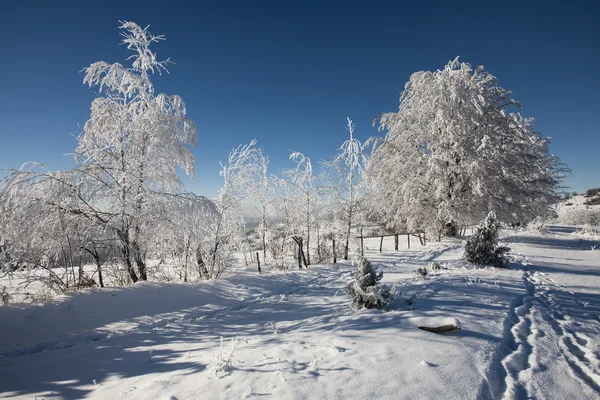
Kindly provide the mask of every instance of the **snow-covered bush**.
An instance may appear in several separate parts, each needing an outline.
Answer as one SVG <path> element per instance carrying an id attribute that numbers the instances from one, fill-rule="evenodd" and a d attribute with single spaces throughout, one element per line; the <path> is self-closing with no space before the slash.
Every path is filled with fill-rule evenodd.
<path id="1" fill-rule="evenodd" d="M 391 298 L 391 294 L 389 289 L 383 286 L 377 285 L 383 276 L 383 272 L 377 272 L 368 259 L 364 257 L 359 257 L 358 270 L 355 275 L 353 282 L 350 283 L 347 288 L 349 296 L 351 297 L 353 306 L 359 309 L 364 308 L 382 308 L 389 304 Z"/>
<path id="2" fill-rule="evenodd" d="M 92 288 L 96 286 L 97 284 L 95 280 L 91 277 L 87 275 L 83 275 L 78 281 L 76 284 L 76 287 L 81 289 L 82 288 Z"/>
<path id="3" fill-rule="evenodd" d="M 12 296 L 11 295 L 6 286 L 2 285 L 0 285 L 0 301 L 2 301 L 2 304 L 5 305 L 9 304 Z"/>
<path id="4" fill-rule="evenodd" d="M 468 262 L 484 265 L 493 265 L 494 267 L 507 268 L 508 261 L 506 254 L 510 249 L 506 247 L 498 245 L 498 237 L 500 229 L 500 225 L 494 212 L 490 212 L 483 222 L 479 226 L 476 231 L 467 241 L 465 248 L 465 257 Z"/>
<path id="5" fill-rule="evenodd" d="M 600 226 L 600 209 L 575 209 L 564 214 L 559 220 L 562 223 L 570 225 L 580 225 L 593 226 Z"/>
<path id="6" fill-rule="evenodd" d="M 592 227 L 584 227 L 578 229 L 574 232 L 571 234 L 573 235 L 594 240 L 596 240 L 600 239 L 600 229 Z"/>
<path id="7" fill-rule="evenodd" d="M 430 262 L 428 265 L 428 269 L 432 270 L 433 271 L 440 271 L 441 269 L 441 265 L 439 263 L 435 262 Z"/>

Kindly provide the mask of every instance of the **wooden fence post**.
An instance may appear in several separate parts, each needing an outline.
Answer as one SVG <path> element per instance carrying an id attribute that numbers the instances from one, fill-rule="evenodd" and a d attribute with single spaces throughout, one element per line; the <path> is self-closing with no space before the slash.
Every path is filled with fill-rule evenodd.
<path id="1" fill-rule="evenodd" d="M 361 249 L 361 256 L 364 256 L 364 252 L 363 239 L 363 231 L 362 227 L 360 231 L 361 235 L 360 233 Z"/>
<path id="2" fill-rule="evenodd" d="M 395 234 L 395 251 L 398 251 L 399 243 L 399 235 L 397 234 Z"/>
<path id="3" fill-rule="evenodd" d="M 261 268 L 259 256 L 259 254 L 260 253 L 256 252 L 256 256 L 258 265 L 258 271 L 260 275 L 262 273 Z"/>
<path id="4" fill-rule="evenodd" d="M 337 263 L 336 246 L 336 242 L 334 237 L 333 242 L 333 262 L 334 264 Z"/>

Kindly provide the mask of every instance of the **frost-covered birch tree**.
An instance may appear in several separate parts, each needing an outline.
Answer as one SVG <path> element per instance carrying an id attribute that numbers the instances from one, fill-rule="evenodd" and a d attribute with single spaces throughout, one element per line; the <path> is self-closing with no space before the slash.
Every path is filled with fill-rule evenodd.
<path id="1" fill-rule="evenodd" d="M 263 259 L 267 259 L 267 233 L 269 221 L 269 216 L 272 210 L 272 181 L 267 172 L 268 170 L 269 158 L 258 148 L 253 158 L 255 163 L 255 177 L 254 188 L 250 191 L 250 195 L 253 207 L 258 211 L 260 219 L 258 228 L 260 235 L 263 254 Z"/>
<path id="2" fill-rule="evenodd" d="M 372 187 L 371 204 L 377 204 L 376 215 L 390 227 L 407 227 L 411 230 L 424 229 L 436 233 L 448 224 L 471 223 L 481 220 L 491 211 L 495 211 L 499 219 L 506 221 L 528 221 L 540 215 L 549 214 L 562 178 L 566 170 L 557 157 L 553 156 L 548 149 L 549 140 L 534 129 L 534 120 L 521 117 L 519 104 L 508 91 L 499 86 L 496 78 L 480 67 L 474 69 L 457 58 L 436 72 L 421 71 L 413 74 L 401 95 L 399 111 L 382 114 L 379 119 L 380 129 L 387 131 L 385 139 L 374 151 L 368 172 Z"/>
<path id="3" fill-rule="evenodd" d="M 101 96 L 92 102 L 90 117 L 78 139 L 76 154 L 77 167 L 85 177 L 85 184 L 90 193 L 94 193 L 93 207 L 86 211 L 97 223 L 108 226 L 116 233 L 121 243 L 122 256 L 132 281 L 147 280 L 145 253 L 141 239 L 144 227 L 154 217 L 150 212 L 150 203 L 165 201 L 160 193 L 178 191 L 181 187 L 176 168 L 181 167 L 186 174 L 193 176 L 194 158 L 188 146 L 195 144 L 197 133 L 193 122 L 186 117 L 186 108 L 182 99 L 176 95 L 155 94 L 150 75 L 165 71 L 169 60 L 158 61 L 156 55 L 150 48 L 151 44 L 164 40 L 164 36 L 155 36 L 149 33 L 148 28 L 143 28 L 132 22 L 123 21 L 120 26 L 123 42 L 133 53 L 129 58 L 131 66 L 127 67 L 118 63 L 95 62 L 85 69 L 84 83 L 99 89 Z M 137 267 L 137 275 L 133 266 L 134 262 Z"/>
<path id="4" fill-rule="evenodd" d="M 272 203 L 280 218 L 280 222 L 274 230 L 273 228 L 273 234 L 268 244 L 272 258 L 276 268 L 281 269 L 286 268 L 286 261 L 287 251 L 289 247 L 288 242 L 295 229 L 294 212 L 295 189 L 287 179 L 276 176 L 272 176 L 271 181 L 273 185 L 274 195 Z"/>
<path id="5" fill-rule="evenodd" d="M 248 144 L 239 146 L 230 152 L 227 162 L 221 165 L 220 174 L 223 178 L 223 185 L 214 201 L 217 213 L 217 218 L 211 229 L 210 235 L 212 242 L 212 246 L 210 250 L 209 269 L 209 278 L 218 278 L 233 261 L 233 252 L 242 242 L 241 238 L 244 226 L 243 205 L 253 187 L 257 174 L 260 175 L 260 163 L 256 160 L 263 154 L 255 146 L 257 141 L 253 140 Z"/>
<path id="6" fill-rule="evenodd" d="M 362 192 L 361 186 L 367 162 L 365 147 L 354 135 L 355 126 L 351 119 L 347 117 L 349 137 L 340 147 L 337 155 L 331 162 L 323 163 L 326 169 L 335 189 L 335 204 L 337 209 L 335 214 L 341 219 L 344 245 L 344 250 L 343 258 L 347 261 L 349 251 L 351 230 L 356 221 L 361 210 Z"/>
<path id="7" fill-rule="evenodd" d="M 298 245 L 300 250 L 299 258 L 303 258 L 302 262 L 307 266 L 311 264 L 310 254 L 311 248 L 311 233 L 315 226 L 315 210 L 317 206 L 319 188 L 315 186 L 316 177 L 313 173 L 312 163 L 309 157 L 300 152 L 294 152 L 290 154 L 290 159 L 296 162 L 296 168 L 284 170 L 284 174 L 288 177 L 288 181 L 295 191 L 294 202 L 295 206 L 292 210 L 292 219 L 297 226 L 296 233 L 301 235 L 294 238 Z M 303 249 L 304 243 L 306 246 L 306 252 L 304 253 Z"/>
<path id="8" fill-rule="evenodd" d="M 188 175 L 193 175 L 194 158 L 188 147 L 196 142 L 196 128 L 186 116 L 186 108 L 180 97 L 155 93 L 150 76 L 165 71 L 168 60 L 158 61 L 150 46 L 165 37 L 153 35 L 133 22 L 121 22 L 123 42 L 132 53 L 128 67 L 118 63 L 95 62 L 85 69 L 84 83 L 99 90 L 100 96 L 92 102 L 89 119 L 77 139 L 78 143 L 75 152 L 75 167 L 69 171 L 53 172 L 43 168 L 23 168 L 10 174 L 0 194 L 0 207 L 10 207 L 9 230 L 14 234 L 10 246 L 13 252 L 26 255 L 28 265 L 40 268 L 54 265 L 48 259 L 74 269 L 73 260 L 77 260 L 79 272 L 77 278 L 80 285 L 83 279 L 82 264 L 85 255 L 94 259 L 99 275 L 101 271 L 101 253 L 118 246 L 130 280 L 147 279 L 146 255 L 149 250 L 149 233 L 156 225 L 173 197 L 164 195 L 178 192 L 181 187 L 176 168 L 181 167 Z M 29 227 L 23 226 L 21 222 L 29 219 L 40 222 Z M 65 281 L 65 288 L 70 286 L 69 281 Z"/>

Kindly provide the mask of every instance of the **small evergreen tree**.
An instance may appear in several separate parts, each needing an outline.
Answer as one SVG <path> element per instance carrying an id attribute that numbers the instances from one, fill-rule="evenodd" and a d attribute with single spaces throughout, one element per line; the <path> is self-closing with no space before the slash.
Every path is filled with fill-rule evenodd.
<path id="1" fill-rule="evenodd" d="M 465 257 L 468 262 L 484 265 L 492 265 L 499 268 L 506 268 L 508 264 L 508 260 L 506 254 L 511 248 L 498 245 L 498 237 L 500 229 L 500 225 L 494 212 L 490 212 L 483 222 L 477 229 L 474 235 L 469 238 L 465 246 Z"/>
<path id="2" fill-rule="evenodd" d="M 354 281 L 347 286 L 349 296 L 351 297 L 353 306 L 359 309 L 364 308 L 381 308 L 389 304 L 390 298 L 390 291 L 386 288 L 378 286 L 379 281 L 383 278 L 383 272 L 377 272 L 368 259 L 364 257 L 359 257 L 358 270 L 354 277 Z"/>

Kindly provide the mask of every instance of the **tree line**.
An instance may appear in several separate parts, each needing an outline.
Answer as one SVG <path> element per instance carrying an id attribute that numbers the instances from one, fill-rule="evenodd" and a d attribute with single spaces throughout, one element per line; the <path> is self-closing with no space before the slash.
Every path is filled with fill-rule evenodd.
<path id="1" fill-rule="evenodd" d="M 103 286 L 103 274 L 109 273 L 112 284 L 151 279 L 188 281 L 219 278 L 230 266 L 248 262 L 248 256 L 257 252 L 275 268 L 286 269 L 298 263 L 303 267 L 330 259 L 333 251 L 347 260 L 352 252 L 354 229 L 368 221 L 395 231 L 420 231 L 452 234 L 456 226 L 477 223 L 493 210 L 502 222 L 523 222 L 550 215 L 568 169 L 548 150 L 549 140 L 536 131 L 534 119 L 521 117 L 519 104 L 482 66 L 474 69 L 467 63 L 452 59 L 441 71 L 413 73 L 402 94 L 398 111 L 381 114 L 376 120 L 385 137 L 357 140 L 353 120 L 347 119 L 348 138 L 330 161 L 322 162 L 317 175 L 310 157 L 295 151 L 289 156 L 295 167 L 270 175 L 268 158 L 254 140 L 233 149 L 221 167 L 222 187 L 214 200 L 186 192 L 177 174 L 178 167 L 193 178 L 195 160 L 191 150 L 198 138 L 196 128 L 181 97 L 155 93 L 151 75 L 165 71 L 170 60 L 159 61 L 150 46 L 165 38 L 126 20 L 120 26 L 125 46 L 133 52 L 128 64 L 96 62 L 85 69 L 84 83 L 97 89 L 100 95 L 91 103 L 90 116 L 77 139 L 73 168 L 54 172 L 35 162 L 9 172 L 0 185 L 0 266 L 4 272 L 26 271 L 31 279 L 43 280 L 51 290 L 62 292 L 96 283 Z M 92 282 L 83 266 L 93 264 L 98 282 Z M 250 230 L 248 209 L 254 209 L 256 227 Z"/>

